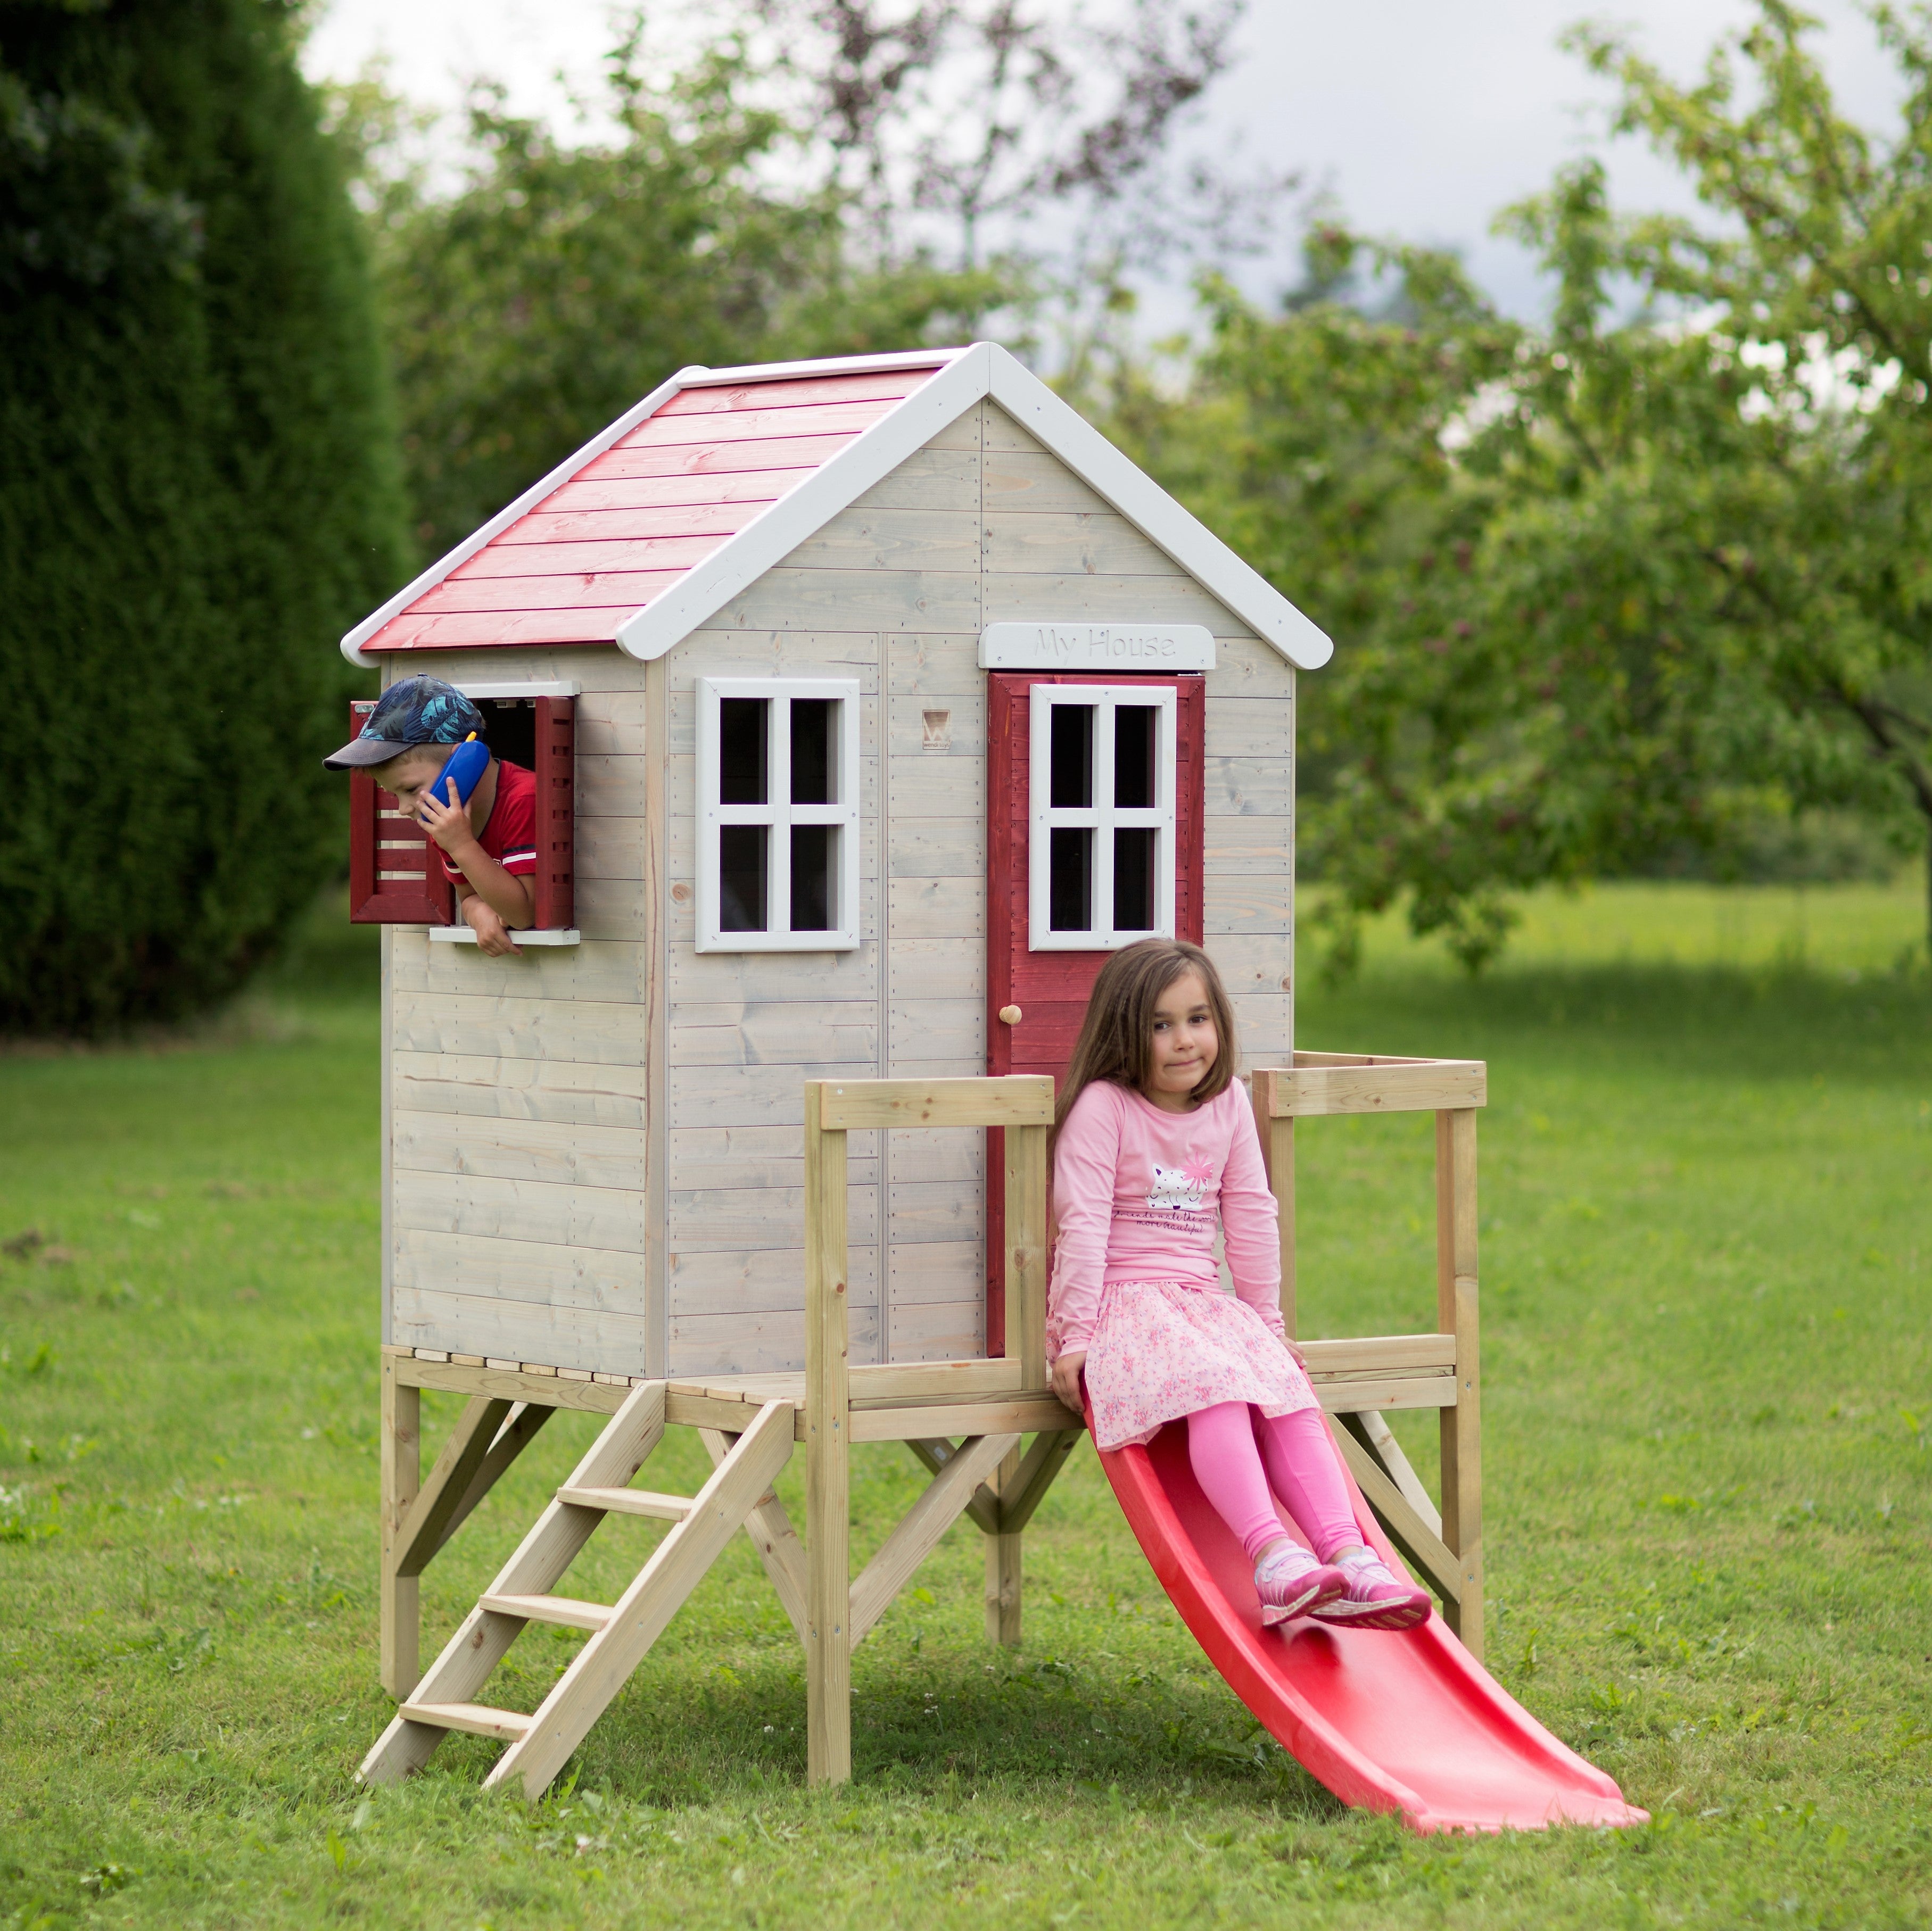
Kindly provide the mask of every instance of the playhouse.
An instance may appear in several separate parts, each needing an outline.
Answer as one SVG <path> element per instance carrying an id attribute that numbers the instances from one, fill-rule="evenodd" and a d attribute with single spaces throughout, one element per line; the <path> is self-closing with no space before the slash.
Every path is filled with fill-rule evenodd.
<path id="1" fill-rule="evenodd" d="M 507 1741 L 490 1780 L 541 1791 L 731 1537 L 749 1533 L 807 1651 L 810 1774 L 848 1775 L 850 1652 L 962 1513 L 986 1535 L 988 1635 L 1019 1640 L 1022 1532 L 1083 1426 L 1046 1387 L 1046 1129 L 1089 987 L 1108 951 L 1155 932 L 1204 943 L 1228 983 L 1282 1215 L 1286 1312 L 1293 1332 L 1292 1124 L 1319 1113 L 1411 1108 L 1438 1116 L 1439 1267 L 1436 1333 L 1305 1345 L 1366 1501 L 1443 1600 L 1415 1694 L 1467 1700 L 1481 1642 L 1474 1158 L 1482 1066 L 1294 1050 L 1294 679 L 1330 654 L 1316 626 L 1010 355 L 987 343 L 963 349 L 676 374 L 349 634 L 345 654 L 389 680 L 428 669 L 479 702 L 494 746 L 538 775 L 537 925 L 510 960 L 479 954 L 417 829 L 364 776 L 352 793 L 352 915 L 382 925 L 382 1679 L 401 1705 L 363 1774 L 402 1775 L 456 1729 Z M 426 1675 L 418 1669 L 417 1576 L 557 1407 L 608 1414 L 609 1426 Z M 1284 1670 L 1202 1531 L 1203 1642 L 1273 1730 L 1346 1795 L 1441 1822 L 1459 1815 L 1398 1775 L 1364 1783 L 1347 1748 L 1321 1768 L 1319 1693 L 1243 1685 Z M 933 1485 L 861 1576 L 849 1575 L 845 1484 L 850 1444 L 902 1441 L 933 1471 Z M 620 1603 L 589 1604 L 555 1592 L 572 1557 L 609 1513 L 655 1516 L 671 1528 Z M 531 1620 L 583 1628 L 590 1639 L 538 1711 L 518 1713 L 478 1700 L 494 1663 Z M 700 1429 L 717 1471 L 696 1498 L 630 1486 L 666 1426 Z M 1439 1510 L 1395 1447 L 1382 1411 L 1440 1410 L 1444 1477 Z M 422 1387 L 471 1398 L 427 1476 L 417 1435 Z M 795 1447 L 807 1459 L 803 1541 L 770 1489 Z M 1136 1532 L 1172 1540 L 1152 1462 Z M 1563 1816 L 1609 1805 L 1616 1788 L 1592 1771 Z"/>

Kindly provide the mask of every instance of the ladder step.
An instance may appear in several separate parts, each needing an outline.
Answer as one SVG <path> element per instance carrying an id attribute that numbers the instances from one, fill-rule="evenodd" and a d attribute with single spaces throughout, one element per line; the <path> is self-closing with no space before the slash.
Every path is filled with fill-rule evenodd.
<path id="1" fill-rule="evenodd" d="M 606 1627 L 614 1612 L 609 1606 L 553 1595 L 489 1593 L 480 1597 L 480 1606 L 490 1612 L 530 1621 L 597 1632 Z"/>
<path id="2" fill-rule="evenodd" d="M 674 1522 L 681 1522 L 691 1513 L 692 1498 L 625 1488 L 566 1486 L 556 1491 L 556 1499 L 568 1504 Z"/>
<path id="3" fill-rule="evenodd" d="M 521 1738 L 532 1726 L 534 1719 L 530 1715 L 468 1703 L 403 1703 L 398 1714 L 406 1720 L 442 1729 L 509 1741 Z"/>

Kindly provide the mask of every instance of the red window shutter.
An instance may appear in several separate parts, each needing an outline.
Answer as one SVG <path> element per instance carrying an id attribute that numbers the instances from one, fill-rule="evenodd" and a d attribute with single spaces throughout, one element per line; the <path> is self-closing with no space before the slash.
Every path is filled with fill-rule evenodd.
<path id="1" fill-rule="evenodd" d="M 400 815 L 394 795 L 380 789 L 365 769 L 350 772 L 350 919 L 355 922 L 448 925 L 452 921 L 452 889 L 442 873 L 440 853 L 419 823 Z M 358 700 L 350 703 L 351 733 L 359 731 L 374 706 L 373 701 Z"/>
<path id="2" fill-rule="evenodd" d="M 536 700 L 536 868 L 534 895 L 534 923 L 539 930 L 562 930 L 574 925 L 574 698 L 551 696 Z"/>
<path id="3" fill-rule="evenodd" d="M 1175 922 L 1178 936 L 1199 945 L 1204 930 L 1204 684 L 1199 675 L 1139 678 L 1117 675 L 995 672 L 988 674 L 988 1072 L 1047 1073 L 1059 1082 L 1070 1060 L 1094 981 L 1108 955 L 1107 952 L 1030 952 L 1030 690 L 1035 685 L 1144 684 L 1176 690 Z M 992 1355 L 1004 1350 L 1004 1199 L 998 1177 L 1004 1171 L 1004 1135 L 993 1129 L 988 1133 L 987 1198 L 988 1348 Z M 1022 1009 L 1020 1024 L 1009 1027 L 998 1016 L 1008 1005 Z"/>

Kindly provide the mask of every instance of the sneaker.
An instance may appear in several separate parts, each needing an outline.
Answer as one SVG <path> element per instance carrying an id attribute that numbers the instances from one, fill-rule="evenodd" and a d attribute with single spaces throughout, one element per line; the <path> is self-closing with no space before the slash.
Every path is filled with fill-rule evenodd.
<path id="1" fill-rule="evenodd" d="M 1339 1597 L 1330 1597 L 1310 1612 L 1316 1621 L 1334 1626 L 1392 1631 L 1408 1630 L 1425 1621 L 1430 1612 L 1431 1600 L 1425 1591 L 1399 1579 L 1376 1555 L 1364 1548 L 1337 1558 L 1335 1567 L 1343 1579 L 1344 1590 Z"/>
<path id="2" fill-rule="evenodd" d="M 1266 1555 L 1256 1566 L 1253 1582 L 1262 1604 L 1262 1621 L 1264 1627 L 1276 1625 L 1338 1598 L 1346 1588 L 1346 1578 L 1338 1569 L 1322 1564 L 1300 1545 L 1287 1541 Z"/>

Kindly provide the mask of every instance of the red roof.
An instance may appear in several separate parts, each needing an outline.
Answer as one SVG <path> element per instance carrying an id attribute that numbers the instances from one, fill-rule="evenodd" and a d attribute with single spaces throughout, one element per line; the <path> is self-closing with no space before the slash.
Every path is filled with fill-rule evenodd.
<path id="1" fill-rule="evenodd" d="M 930 379 L 944 358 L 928 367 L 684 387 L 391 617 L 361 648 L 369 652 L 486 646 L 614 643 L 618 627 Z"/>

